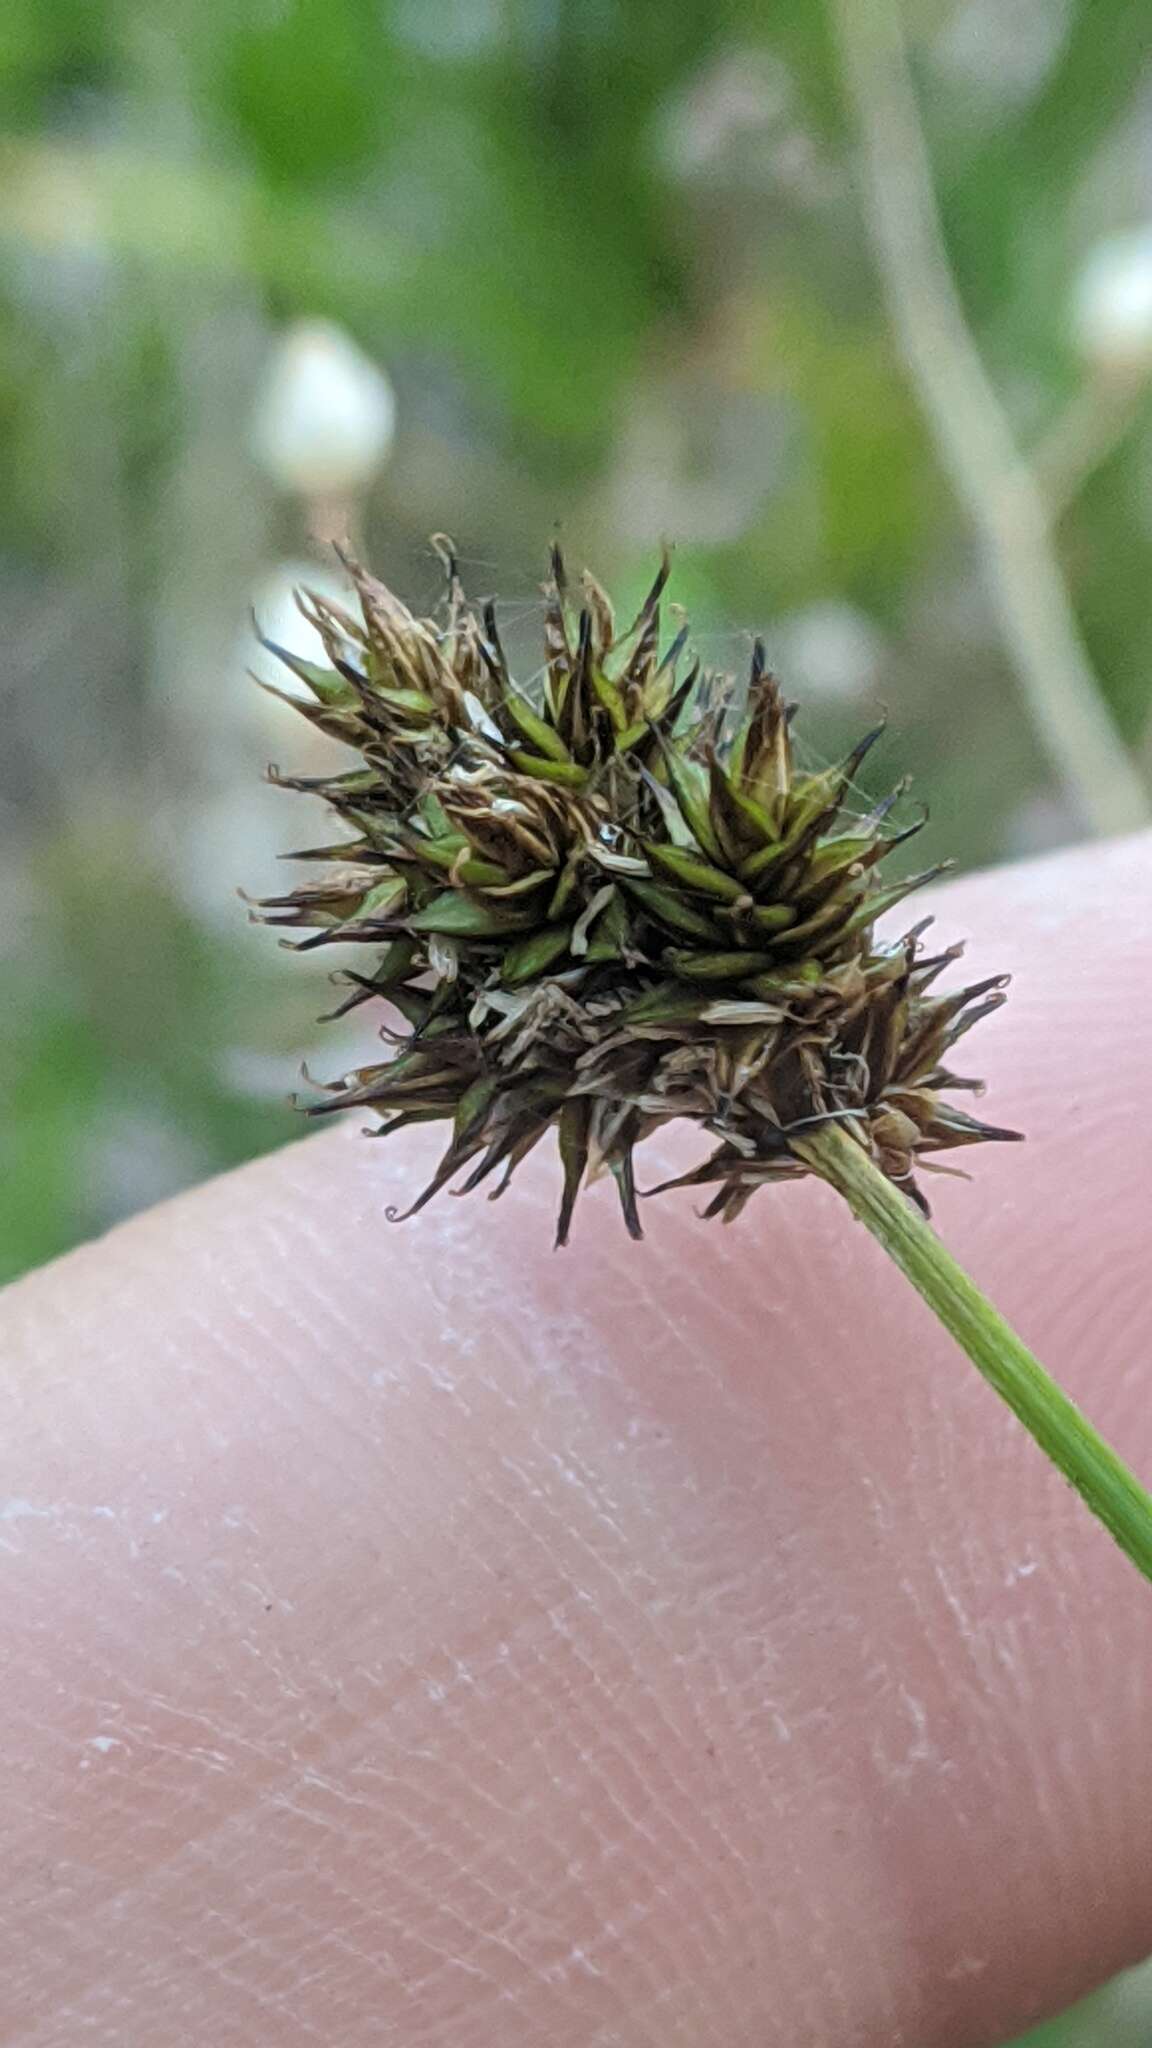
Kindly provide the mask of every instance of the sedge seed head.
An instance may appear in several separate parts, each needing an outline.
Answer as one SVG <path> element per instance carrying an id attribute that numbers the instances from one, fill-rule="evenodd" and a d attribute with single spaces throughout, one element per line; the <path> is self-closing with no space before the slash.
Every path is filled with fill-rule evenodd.
<path id="1" fill-rule="evenodd" d="M 335 1014 L 381 997 L 405 1022 L 392 1055 L 329 1086 L 309 1114 L 367 1107 L 386 1133 L 437 1120 L 452 1127 L 438 1168 L 409 1215 L 461 1174 L 467 1191 L 498 1175 L 498 1193 L 524 1157 L 555 1129 L 564 1173 L 556 1242 L 565 1243 L 581 1186 L 604 1169 L 614 1175 L 628 1231 L 641 1235 L 633 1159 L 640 1142 L 673 1118 L 698 1123 L 718 1142 L 699 1168 L 666 1185 L 710 1188 L 706 1214 L 732 1220 L 759 1186 L 810 1171 L 791 1141 L 827 1118 L 851 1120 L 880 1168 L 926 1210 L 915 1172 L 939 1153 L 1018 1134 L 981 1123 L 950 1099 L 979 1085 L 949 1071 L 950 1048 L 1004 998 L 1004 975 L 939 995 L 935 982 L 962 949 L 929 950 L 924 919 L 893 944 L 875 939 L 875 921 L 940 869 L 887 883 L 883 860 L 924 821 L 894 831 L 888 821 L 904 785 L 862 816 L 852 809 L 855 777 L 879 727 L 833 769 L 804 773 L 795 762 L 789 706 L 757 642 L 745 688 L 737 693 L 690 658 L 686 628 L 665 646 L 661 630 L 666 558 L 637 616 L 621 629 L 605 591 L 587 574 L 574 586 L 556 548 L 544 592 L 544 675 L 535 692 L 510 675 L 492 606 L 469 603 L 446 543 L 447 594 L 439 617 L 419 618 L 347 555 L 357 611 L 302 592 L 300 608 L 322 638 L 329 666 L 318 667 L 270 644 L 310 695 L 284 699 L 361 757 L 345 775 L 273 780 L 324 797 L 349 837 L 299 856 L 322 864 L 322 876 L 258 906 L 263 922 L 309 930 L 297 950 L 354 942 L 369 954 Z"/>

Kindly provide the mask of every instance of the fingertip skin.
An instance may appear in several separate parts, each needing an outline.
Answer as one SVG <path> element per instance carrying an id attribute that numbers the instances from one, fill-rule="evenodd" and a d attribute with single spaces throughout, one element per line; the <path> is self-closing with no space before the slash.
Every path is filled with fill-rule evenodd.
<path id="1" fill-rule="evenodd" d="M 422 1185 L 436 1139 L 367 1142 L 341 1128 L 172 1202 L 8 1291 L 0 1303 L 6 1482 L 0 1517 L 8 1670 L 0 1794 L 6 1877 L 0 1927 L 0 2040 L 22 2048 L 304 2048 L 537 2048 L 783 2048 L 994 2043 L 1152 1946 L 1152 1775 L 1147 1771 L 1152 1595 L 828 1189 L 809 1183 L 764 1192 L 731 1230 L 698 1221 L 688 1195 L 645 1204 L 646 1242 L 627 1241 L 608 1186 L 581 1199 L 567 1251 L 549 1249 L 560 1176 L 549 1159 L 528 1161 L 499 1205 L 444 1196 L 406 1226 L 383 1219 Z M 975 934 L 963 972 L 1014 971 L 1011 1003 L 964 1043 L 993 1121 L 1020 1127 L 1028 1144 L 974 1150 L 971 1182 L 932 1181 L 936 1225 L 978 1281 L 1136 1469 L 1152 1473 L 1148 1240 L 1152 842 L 1142 837 L 975 879 L 935 892 L 942 939 Z M 657 1141 L 645 1178 L 696 1155 L 692 1134 Z"/>

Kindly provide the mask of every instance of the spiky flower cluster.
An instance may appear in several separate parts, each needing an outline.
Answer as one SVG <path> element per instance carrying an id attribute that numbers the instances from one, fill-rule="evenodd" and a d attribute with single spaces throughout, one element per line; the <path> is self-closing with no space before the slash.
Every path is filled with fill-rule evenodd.
<path id="1" fill-rule="evenodd" d="M 260 905 L 267 923 L 315 929 L 299 949 L 353 941 L 381 951 L 370 974 L 345 976 L 351 991 L 335 1014 L 379 996 L 405 1021 L 391 1057 L 333 1084 L 312 1114 L 363 1106 L 382 1116 L 384 1134 L 433 1119 L 451 1121 L 451 1140 L 416 1209 L 466 1168 L 465 1192 L 500 1170 L 499 1193 L 521 1160 L 555 1126 L 564 1173 L 556 1241 L 565 1243 L 581 1184 L 604 1168 L 615 1176 L 627 1228 L 640 1235 L 633 1161 L 637 1144 L 672 1118 L 699 1122 L 720 1142 L 702 1166 L 666 1186 L 713 1184 L 706 1214 L 734 1219 L 757 1186 L 808 1171 L 790 1141 L 826 1118 L 853 1119 L 878 1165 L 925 1208 L 912 1168 L 926 1154 L 1017 1134 L 984 1125 L 943 1099 L 945 1091 L 978 1087 L 944 1068 L 948 1048 L 1005 996 L 1000 975 L 941 997 L 928 990 L 961 948 L 925 955 L 923 921 L 894 945 L 875 941 L 875 920 L 931 875 L 884 883 L 879 864 L 911 832 L 886 829 L 901 788 L 862 817 L 849 811 L 854 778 L 879 728 L 830 771 L 799 772 L 790 735 L 791 713 L 757 643 L 741 700 L 694 664 L 683 675 L 687 628 L 660 651 L 665 561 L 635 621 L 618 632 L 609 598 L 588 575 L 574 591 L 556 550 L 544 594 L 545 671 L 538 693 L 517 686 L 508 670 L 493 608 L 467 602 L 451 556 L 442 617 L 420 620 L 351 559 L 358 618 L 313 592 L 299 599 L 332 664 L 322 669 L 272 647 L 307 688 L 309 700 L 287 697 L 315 726 L 358 751 L 364 765 L 330 778 L 270 777 L 327 799 L 352 837 L 295 857 L 333 864 L 325 877 Z"/>

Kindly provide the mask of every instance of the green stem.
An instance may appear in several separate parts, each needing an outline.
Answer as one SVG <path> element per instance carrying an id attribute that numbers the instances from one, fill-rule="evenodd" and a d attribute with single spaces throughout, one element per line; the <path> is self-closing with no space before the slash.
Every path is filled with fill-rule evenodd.
<path id="1" fill-rule="evenodd" d="M 829 1122 L 792 1141 L 795 1152 L 847 1200 L 855 1215 L 873 1234 L 983 1374 L 1145 1577 L 1152 1581 L 1152 1498 L 979 1290 L 928 1225 L 876 1165 L 855 1133 L 842 1124 Z"/>

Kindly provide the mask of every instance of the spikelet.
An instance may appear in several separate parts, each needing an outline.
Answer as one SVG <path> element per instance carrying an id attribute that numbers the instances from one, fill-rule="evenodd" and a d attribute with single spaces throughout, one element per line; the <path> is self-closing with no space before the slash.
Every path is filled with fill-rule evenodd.
<path id="1" fill-rule="evenodd" d="M 555 1127 L 564 1173 L 556 1242 L 565 1243 L 581 1185 L 604 1169 L 614 1175 L 628 1231 L 641 1235 L 633 1157 L 642 1140 L 674 1117 L 698 1123 L 719 1142 L 702 1166 L 668 1186 L 710 1186 L 707 1214 L 732 1220 L 758 1186 L 808 1171 L 789 1141 L 824 1118 L 853 1119 L 882 1170 L 926 1210 L 913 1170 L 929 1155 L 1017 1134 L 978 1122 L 947 1097 L 979 1086 L 946 1066 L 954 1042 L 1005 998 L 1003 975 L 939 996 L 933 984 L 961 951 L 925 952 L 926 920 L 893 944 L 875 940 L 875 921 L 940 869 L 886 883 L 881 863 L 922 821 L 897 832 L 887 822 L 904 785 L 863 817 L 852 812 L 854 779 L 880 727 L 831 770 L 800 772 L 791 741 L 792 714 L 757 642 L 741 698 L 686 660 L 687 628 L 660 648 L 666 558 L 636 619 L 620 632 L 606 593 L 587 575 L 574 590 L 557 549 L 544 589 L 544 684 L 533 694 L 510 676 L 492 607 L 469 604 L 448 550 L 448 594 L 441 619 L 419 619 L 354 560 L 343 558 L 359 602 L 356 617 L 313 592 L 299 599 L 328 652 L 324 669 L 270 645 L 310 693 L 284 700 L 361 756 L 361 765 L 330 779 L 272 778 L 326 798 L 349 837 L 296 857 L 325 863 L 325 876 L 259 906 L 266 923 L 308 929 L 299 950 L 352 941 L 370 948 L 370 971 L 344 977 L 350 990 L 337 1012 L 382 997 L 406 1024 L 392 1056 L 329 1087 L 311 1115 L 362 1106 L 379 1115 L 383 1134 L 437 1119 L 452 1125 L 443 1159 L 409 1215 L 460 1174 L 466 1191 L 498 1175 L 496 1194 L 539 1140 Z"/>

